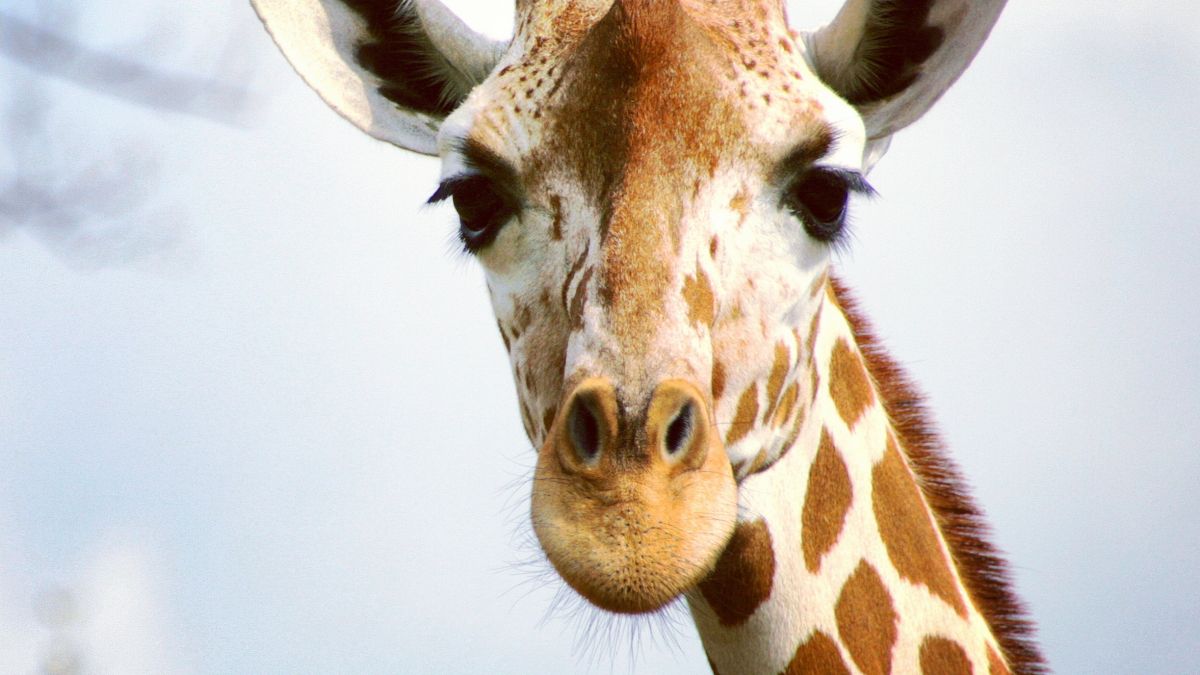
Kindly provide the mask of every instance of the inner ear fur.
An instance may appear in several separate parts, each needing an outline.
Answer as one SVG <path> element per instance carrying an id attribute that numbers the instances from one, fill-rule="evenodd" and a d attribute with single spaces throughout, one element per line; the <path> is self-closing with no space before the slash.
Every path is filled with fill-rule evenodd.
<path id="1" fill-rule="evenodd" d="M 354 51 L 353 58 L 360 66 L 378 78 L 378 92 L 402 108 L 443 118 L 455 109 L 468 94 L 473 83 L 466 81 L 437 49 L 423 29 L 420 17 L 413 3 L 375 0 L 341 0 L 365 21 L 365 30 Z"/>

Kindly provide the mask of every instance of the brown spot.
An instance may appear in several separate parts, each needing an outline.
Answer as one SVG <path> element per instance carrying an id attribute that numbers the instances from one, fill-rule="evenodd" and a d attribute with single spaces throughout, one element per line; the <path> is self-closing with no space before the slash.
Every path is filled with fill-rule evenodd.
<path id="1" fill-rule="evenodd" d="M 551 238 L 556 241 L 561 240 L 563 235 L 562 228 L 563 215 L 561 205 L 561 198 L 557 195 L 551 195 L 549 199 L 552 213 Z"/>
<path id="2" fill-rule="evenodd" d="M 497 327 L 500 333 L 506 351 L 511 352 L 511 344 L 509 339 L 505 331 L 501 322 L 497 319 Z"/>
<path id="3" fill-rule="evenodd" d="M 758 385 L 756 381 L 743 392 L 738 402 L 734 420 L 730 423 L 728 433 L 726 437 L 726 446 L 731 445 L 745 436 L 753 427 L 757 418 L 758 410 Z"/>
<path id="4" fill-rule="evenodd" d="M 793 424 L 792 430 L 783 445 L 779 458 L 780 459 L 789 451 L 794 447 L 799 436 L 803 429 L 803 423 L 806 416 L 802 409 Z"/>
<path id="5" fill-rule="evenodd" d="M 839 413 L 850 429 L 854 426 L 868 406 L 874 404 L 874 392 L 862 361 L 844 338 L 840 338 L 833 348 L 830 363 L 830 393 Z"/>
<path id="6" fill-rule="evenodd" d="M 760 519 L 755 521 L 739 523 L 713 571 L 699 586 L 704 598 L 712 608 L 723 626 L 737 626 L 745 623 L 757 608 L 770 597 L 775 567 L 771 534 L 765 521 Z"/>
<path id="7" fill-rule="evenodd" d="M 772 426 L 777 428 L 783 426 L 791 416 L 794 410 L 798 399 L 799 387 L 799 382 L 793 382 L 784 393 L 782 400 L 772 420 Z"/>
<path id="8" fill-rule="evenodd" d="M 582 316 L 583 312 L 583 301 L 586 294 L 587 287 L 595 268 L 590 266 L 584 273 L 571 300 L 568 313 L 571 327 L 574 330 L 581 328 L 583 324 Z"/>
<path id="9" fill-rule="evenodd" d="M 725 384 L 725 368 L 722 362 L 714 357 L 711 381 L 712 397 L 714 405 L 720 399 L 724 392 Z"/>
<path id="10" fill-rule="evenodd" d="M 528 304 L 518 304 L 516 312 L 516 326 L 513 331 L 516 333 L 516 328 L 519 327 L 520 332 L 525 332 L 533 324 L 534 315 L 532 307 Z"/>
<path id="11" fill-rule="evenodd" d="M 818 451 L 809 472 L 807 491 L 802 513 L 802 541 L 806 567 L 815 574 L 819 569 L 822 557 L 831 550 L 839 538 L 852 502 L 853 493 L 848 470 L 827 429 L 823 429 Z"/>
<path id="12" fill-rule="evenodd" d="M 688 318 L 691 323 L 698 326 L 712 326 L 714 315 L 714 298 L 708 275 L 697 265 L 694 276 L 685 276 L 683 287 L 683 295 L 688 307 Z"/>
<path id="13" fill-rule="evenodd" d="M 815 346 L 815 342 L 820 324 L 821 311 L 819 310 L 814 314 L 805 343 L 806 350 L 808 354 L 812 355 Z"/>
<path id="14" fill-rule="evenodd" d="M 787 345 L 781 341 L 775 344 L 773 365 L 768 377 L 767 392 L 767 403 L 768 407 L 764 415 L 764 419 L 769 419 L 773 416 L 776 406 L 780 403 L 779 399 L 785 379 L 790 367 L 789 351 Z"/>
<path id="15" fill-rule="evenodd" d="M 1010 675 L 1010 671 L 1002 659 L 993 647 L 989 644 L 988 651 L 989 675 Z"/>
<path id="16" fill-rule="evenodd" d="M 958 590 L 946 556 L 943 552 L 931 515 L 914 479 L 898 449 L 894 438 L 889 434 L 884 458 L 872 470 L 873 508 L 879 531 L 893 565 L 901 576 L 913 583 L 926 585 L 933 594 L 942 598 L 962 616 L 966 618 L 967 608 Z"/>
<path id="17" fill-rule="evenodd" d="M 544 411 L 543 418 L 543 428 L 544 432 L 548 433 L 553 424 L 557 414 L 557 406 L 551 405 Z"/>
<path id="18" fill-rule="evenodd" d="M 891 672 L 891 655 L 897 636 L 897 616 L 890 597 L 879 575 L 870 564 L 863 559 L 842 589 L 834 610 L 840 637 L 858 668 L 866 675 L 886 675 Z"/>
<path id="19" fill-rule="evenodd" d="M 929 636 L 922 641 L 919 652 L 919 657 L 922 675 L 971 675 L 972 671 L 971 664 L 964 649 L 957 642 L 941 637 Z"/>
<path id="20" fill-rule="evenodd" d="M 810 364 L 810 381 L 812 402 L 815 402 L 820 388 L 820 379 L 818 371 L 814 364 Z"/>
<path id="21" fill-rule="evenodd" d="M 749 214 L 750 196 L 747 188 L 744 185 L 731 199 L 729 206 L 739 215 L 738 226 L 742 225 Z"/>
<path id="22" fill-rule="evenodd" d="M 718 237 L 714 235 L 710 241 L 709 249 L 710 253 L 710 257 L 715 259 L 718 249 Z"/>
<path id="23" fill-rule="evenodd" d="M 793 657 L 781 675 L 850 675 L 850 671 L 845 662 L 834 640 L 826 634 L 820 631 L 816 631 L 805 641 L 798 646 Z"/>
<path id="24" fill-rule="evenodd" d="M 794 447 L 799 436 L 803 429 L 803 424 L 805 417 L 804 410 L 800 410 L 787 437 L 781 446 L 778 454 L 773 457 L 768 457 L 765 448 L 756 456 L 751 466 L 751 470 L 745 473 L 745 477 L 768 470 L 787 455 L 790 450 Z"/>
<path id="25" fill-rule="evenodd" d="M 746 475 L 751 475 L 762 471 L 766 465 L 768 458 L 768 448 L 762 448 L 755 456 L 747 470 Z"/>
<path id="26" fill-rule="evenodd" d="M 585 249 L 573 263 L 566 276 L 561 292 L 561 296 L 563 309 L 569 313 L 570 303 L 568 296 L 572 284 L 576 275 L 582 267 L 587 257 L 590 247 L 585 247 Z"/>
<path id="27" fill-rule="evenodd" d="M 828 278 L 826 274 L 822 274 L 815 280 L 810 290 L 809 298 L 815 300 L 820 293 L 825 289 Z"/>
<path id="28" fill-rule="evenodd" d="M 523 399 L 520 403 L 520 409 L 523 425 L 527 435 L 531 439 L 535 437 L 535 430 L 532 416 Z"/>

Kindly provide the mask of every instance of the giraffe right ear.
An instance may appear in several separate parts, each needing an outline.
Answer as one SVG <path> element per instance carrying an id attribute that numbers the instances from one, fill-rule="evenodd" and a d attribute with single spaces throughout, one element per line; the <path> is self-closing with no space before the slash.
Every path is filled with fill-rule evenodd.
<path id="1" fill-rule="evenodd" d="M 1007 0 L 848 0 L 829 25 L 804 35 L 810 64 L 821 79 L 858 110 L 866 126 L 868 141 L 868 166 L 884 153 L 891 135 L 920 118 L 957 79 L 978 53 Z"/>
<path id="2" fill-rule="evenodd" d="M 250 0 L 262 22 L 288 61 L 307 83 L 338 113 L 373 137 L 422 154 L 437 155 L 435 136 L 441 123 L 491 71 L 506 49 L 506 45 L 475 33 L 438 0 Z"/>

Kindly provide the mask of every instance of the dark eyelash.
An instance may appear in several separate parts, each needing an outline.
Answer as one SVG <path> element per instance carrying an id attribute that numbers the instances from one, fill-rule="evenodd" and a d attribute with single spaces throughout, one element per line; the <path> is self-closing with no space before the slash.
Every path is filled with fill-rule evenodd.
<path id="1" fill-rule="evenodd" d="M 833 175 L 843 182 L 849 192 L 863 195 L 869 198 L 873 198 L 878 195 L 877 191 L 871 186 L 862 173 L 856 170 L 836 167 L 819 167 L 814 170 Z"/>
<path id="2" fill-rule="evenodd" d="M 867 181 L 864 175 L 857 170 L 837 169 L 835 171 L 841 179 L 846 181 L 848 191 L 852 194 L 861 195 L 868 199 L 873 199 L 878 196 L 878 192 Z M 852 221 L 850 209 L 843 215 L 843 226 L 829 245 L 835 253 L 841 255 L 848 252 L 855 237 L 855 227 Z"/>
<path id="3" fill-rule="evenodd" d="M 450 177 L 440 182 L 436 190 L 426 201 L 427 205 L 435 204 L 446 200 L 452 197 L 454 192 L 455 188 L 470 180 L 476 176 L 472 174 L 459 174 Z"/>

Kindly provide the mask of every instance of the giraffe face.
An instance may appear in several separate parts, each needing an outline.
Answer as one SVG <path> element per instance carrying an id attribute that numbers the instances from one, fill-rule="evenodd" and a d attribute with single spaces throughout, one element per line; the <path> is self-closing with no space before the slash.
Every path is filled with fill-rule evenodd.
<path id="1" fill-rule="evenodd" d="M 736 473 L 771 445 L 781 446 L 790 427 L 766 424 L 782 392 L 775 383 L 780 369 L 793 374 L 807 354 L 799 331 L 820 305 L 830 251 L 842 235 L 847 196 L 867 189 L 861 177 L 865 132 L 856 112 L 813 77 L 776 4 L 740 14 L 667 2 L 618 2 L 610 8 L 569 4 L 545 20 L 554 30 L 543 34 L 534 22 L 521 26 L 508 56 L 441 127 L 442 186 L 434 198 L 452 198 L 461 218 L 461 239 L 483 266 L 500 331 L 510 356 L 525 428 L 539 452 L 531 505 L 534 529 L 552 564 L 572 587 L 601 608 L 622 612 L 653 611 L 696 584 L 709 572 L 730 538 L 736 517 Z"/>
<path id="2" fill-rule="evenodd" d="M 849 193 L 870 191 L 861 175 L 883 155 L 892 135 L 920 117 L 964 71 L 994 25 L 1005 0 L 849 0 L 830 24 L 804 34 L 788 31 L 780 0 L 518 0 L 515 36 L 505 44 L 475 33 L 435 0 L 251 0 L 272 37 L 299 73 L 341 115 L 375 138 L 443 159 L 442 182 L 431 201 L 454 199 L 464 244 L 481 262 L 516 380 L 524 426 L 538 450 L 531 523 L 548 558 L 568 583 L 599 607 L 621 612 L 651 611 L 686 593 L 712 661 L 761 672 L 847 668 L 843 646 L 862 670 L 915 669 L 916 642 L 890 656 L 901 632 L 924 631 L 948 602 L 963 619 L 970 610 L 938 545 L 939 526 L 975 570 L 966 579 L 1003 628 L 994 645 L 983 617 L 974 622 L 992 672 L 1008 672 L 997 646 L 1023 671 L 1040 672 L 1040 659 L 1004 582 L 1002 563 L 979 537 L 974 508 L 957 490 L 954 470 L 937 453 L 910 388 L 839 306 L 835 281 L 826 277 L 830 249 L 840 238 Z M 824 424 L 839 417 L 852 427 L 872 407 L 875 421 L 886 421 L 893 405 L 919 481 L 894 446 L 864 475 L 878 432 L 852 455 L 839 453 Z M 970 656 L 941 634 L 920 642 L 919 664 L 925 671 L 982 667 L 983 651 Z M 811 573 L 836 549 L 854 566 L 833 608 L 819 602 L 832 586 L 793 564 L 776 565 L 776 550 L 797 557 Z M 882 359 L 879 399 L 859 358 Z M 870 480 L 872 508 L 864 509 L 855 481 Z M 887 595 L 897 576 L 921 595 Z M 853 518 L 867 537 L 847 538 L 844 522 Z M 760 494 L 779 498 L 770 512 Z"/>

